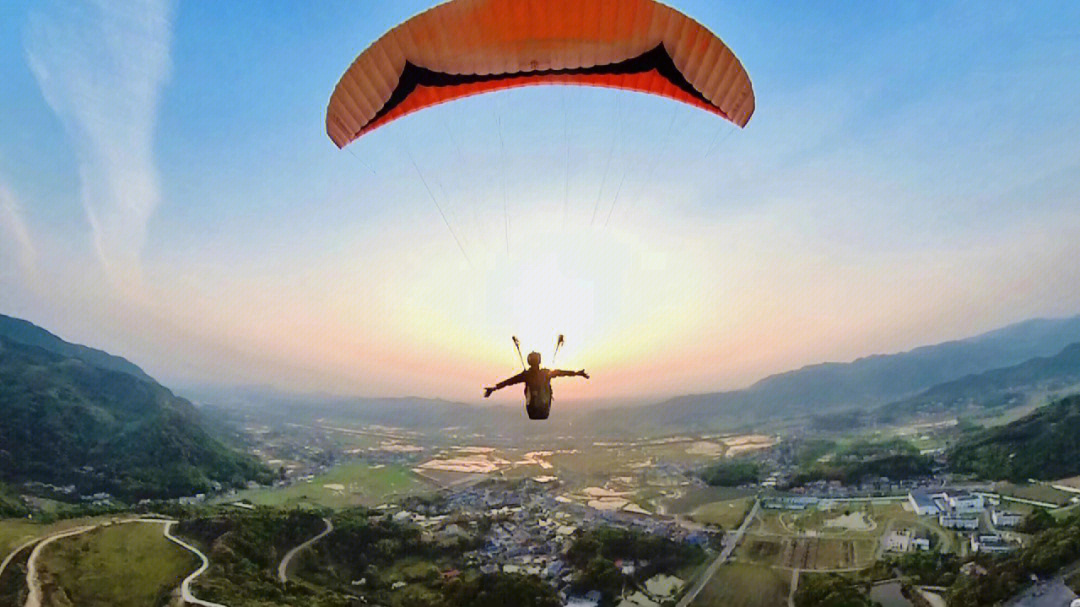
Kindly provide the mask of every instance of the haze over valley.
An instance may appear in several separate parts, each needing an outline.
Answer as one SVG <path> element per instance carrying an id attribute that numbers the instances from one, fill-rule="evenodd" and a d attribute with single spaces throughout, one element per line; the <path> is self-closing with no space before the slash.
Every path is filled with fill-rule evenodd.
<path id="1" fill-rule="evenodd" d="M 0 607 L 1080 607 L 1080 18 L 1080 2 L 875 3 L 685 0 L 340 0 L 247 3 L 185 0 L 5 0 L 0 18 Z"/>

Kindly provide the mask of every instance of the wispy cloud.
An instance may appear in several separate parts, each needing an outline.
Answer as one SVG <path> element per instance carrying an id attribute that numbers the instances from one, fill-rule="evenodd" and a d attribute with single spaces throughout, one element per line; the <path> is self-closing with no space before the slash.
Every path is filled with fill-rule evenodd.
<path id="1" fill-rule="evenodd" d="M 37 252 L 24 218 L 21 207 L 14 195 L 4 184 L 0 182 L 0 253 L 5 257 L 11 255 L 18 267 L 26 278 L 32 282 L 36 279 Z"/>
<path id="2" fill-rule="evenodd" d="M 171 64 L 170 51 L 174 5 L 170 0 L 147 0 L 119 3 L 102 0 L 79 2 L 48 1 L 31 13 L 26 45 L 28 61 L 47 102 L 64 124 L 78 156 L 82 200 L 93 235 L 93 243 L 109 277 L 120 287 L 141 283 L 140 255 L 146 240 L 147 223 L 160 201 L 159 180 L 153 157 L 153 140 L 161 91 L 169 76 Z"/>

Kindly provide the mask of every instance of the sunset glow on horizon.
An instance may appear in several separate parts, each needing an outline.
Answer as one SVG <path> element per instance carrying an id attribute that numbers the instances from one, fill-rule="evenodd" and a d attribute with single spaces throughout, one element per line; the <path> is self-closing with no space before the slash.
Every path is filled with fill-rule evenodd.
<path id="1" fill-rule="evenodd" d="M 554 367 L 589 370 L 592 380 L 559 379 L 557 401 L 648 401 L 679 394 L 741 388 L 773 372 L 961 338 L 1032 317 L 1080 314 L 1080 83 L 1074 75 L 1080 40 L 1065 24 L 1080 22 L 1078 5 L 973 7 L 831 6 L 852 14 L 794 16 L 786 3 L 739 5 L 696 0 L 672 3 L 710 27 L 731 46 L 753 79 L 759 108 L 745 130 L 691 107 L 643 94 L 576 87 L 538 87 L 479 96 L 425 110 L 379 129 L 340 151 L 326 137 L 322 119 L 333 84 L 359 51 L 389 28 L 429 5 L 419 0 L 399 3 L 271 4 L 251 15 L 239 4 L 149 2 L 140 16 L 18 1 L 0 13 L 0 104 L 9 116 L 0 125 L 0 313 L 26 318 L 68 339 L 125 356 L 170 387 L 265 384 L 285 390 L 380 396 L 407 395 L 480 402 L 481 388 L 521 370 L 510 336 L 550 360 L 557 335 L 567 336 Z M 138 60 L 79 63 L 95 31 L 114 29 L 114 46 L 100 51 Z M 520 391 L 507 389 L 492 401 L 520 403 Z"/>

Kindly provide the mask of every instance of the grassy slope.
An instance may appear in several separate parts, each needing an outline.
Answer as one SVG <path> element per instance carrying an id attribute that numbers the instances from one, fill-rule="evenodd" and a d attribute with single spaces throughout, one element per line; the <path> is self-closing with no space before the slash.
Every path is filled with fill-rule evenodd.
<path id="1" fill-rule="evenodd" d="M 700 506 L 691 513 L 690 518 L 701 523 L 717 525 L 724 529 L 729 530 L 737 528 L 742 522 L 754 498 L 746 497 L 732 500 L 713 502 Z"/>
<path id="2" fill-rule="evenodd" d="M 96 517 L 94 518 L 80 518 L 63 520 L 48 524 L 42 524 L 24 519 L 14 519 L 0 520 L 0 560 L 13 549 L 25 542 L 34 538 L 41 537 L 63 530 L 100 521 L 108 517 Z"/>
<path id="3" fill-rule="evenodd" d="M 70 603 L 82 607 L 143 607 L 162 604 L 165 599 L 198 564 L 191 554 L 164 538 L 161 524 L 129 523 L 102 528 L 83 535 L 58 541 L 48 547 L 43 554 L 43 570 L 51 582 L 49 586 L 56 594 L 66 596 Z M 64 604 L 60 596 L 48 598 L 55 604 Z"/>

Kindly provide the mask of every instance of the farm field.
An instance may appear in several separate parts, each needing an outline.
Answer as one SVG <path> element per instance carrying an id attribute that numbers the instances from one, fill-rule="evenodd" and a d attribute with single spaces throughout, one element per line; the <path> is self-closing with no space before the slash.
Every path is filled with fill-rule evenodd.
<path id="1" fill-rule="evenodd" d="M 1077 495 L 1056 489 L 1046 484 L 1034 483 L 1027 485 L 1022 485 L 1006 482 L 995 483 L 994 491 L 1003 496 L 1009 496 L 1055 504 L 1059 506 L 1066 506 Z"/>
<path id="2" fill-rule="evenodd" d="M 233 497 L 229 501 L 246 500 L 254 504 L 272 506 L 345 508 L 359 505 L 372 506 L 397 496 L 421 493 L 430 490 L 430 486 L 409 469 L 403 466 L 375 466 L 363 463 L 347 463 L 335 467 L 309 481 L 298 482 L 287 487 L 246 490 Z"/>
<path id="3" fill-rule="evenodd" d="M 131 607 L 162 604 L 183 578 L 198 566 L 193 555 L 163 537 L 163 525 L 152 523 L 125 523 L 103 527 L 79 536 L 59 540 L 42 550 L 41 568 L 46 605 L 77 605 L 81 607 Z"/>
<path id="4" fill-rule="evenodd" d="M 786 604 L 790 586 L 790 573 L 764 567 L 739 563 L 723 565 L 710 580 L 692 604 L 695 607 L 703 607 L 715 605 L 722 605 L 726 607 L 773 607 Z"/>
<path id="5" fill-rule="evenodd" d="M 753 497 L 756 491 L 749 489 L 703 486 L 690 486 L 678 488 L 678 496 L 663 501 L 665 512 L 669 514 L 679 514 L 686 515 L 707 504 Z"/>
<path id="6" fill-rule="evenodd" d="M 761 565 L 786 569 L 822 570 L 849 569 L 869 566 L 872 562 L 876 540 L 833 539 L 814 537 L 767 537 L 750 535 L 736 553 L 739 559 Z"/>
<path id="7" fill-rule="evenodd" d="M 870 565 L 877 555 L 882 537 L 891 532 L 905 529 L 928 531 L 936 535 L 942 550 L 951 551 L 956 548 L 955 534 L 943 529 L 933 519 L 921 519 L 900 503 L 878 504 L 842 504 L 827 511 L 810 510 L 802 511 L 767 511 L 760 516 L 749 530 L 743 545 L 738 548 L 736 554 L 740 560 L 773 567 L 819 570 L 863 568 Z"/>

